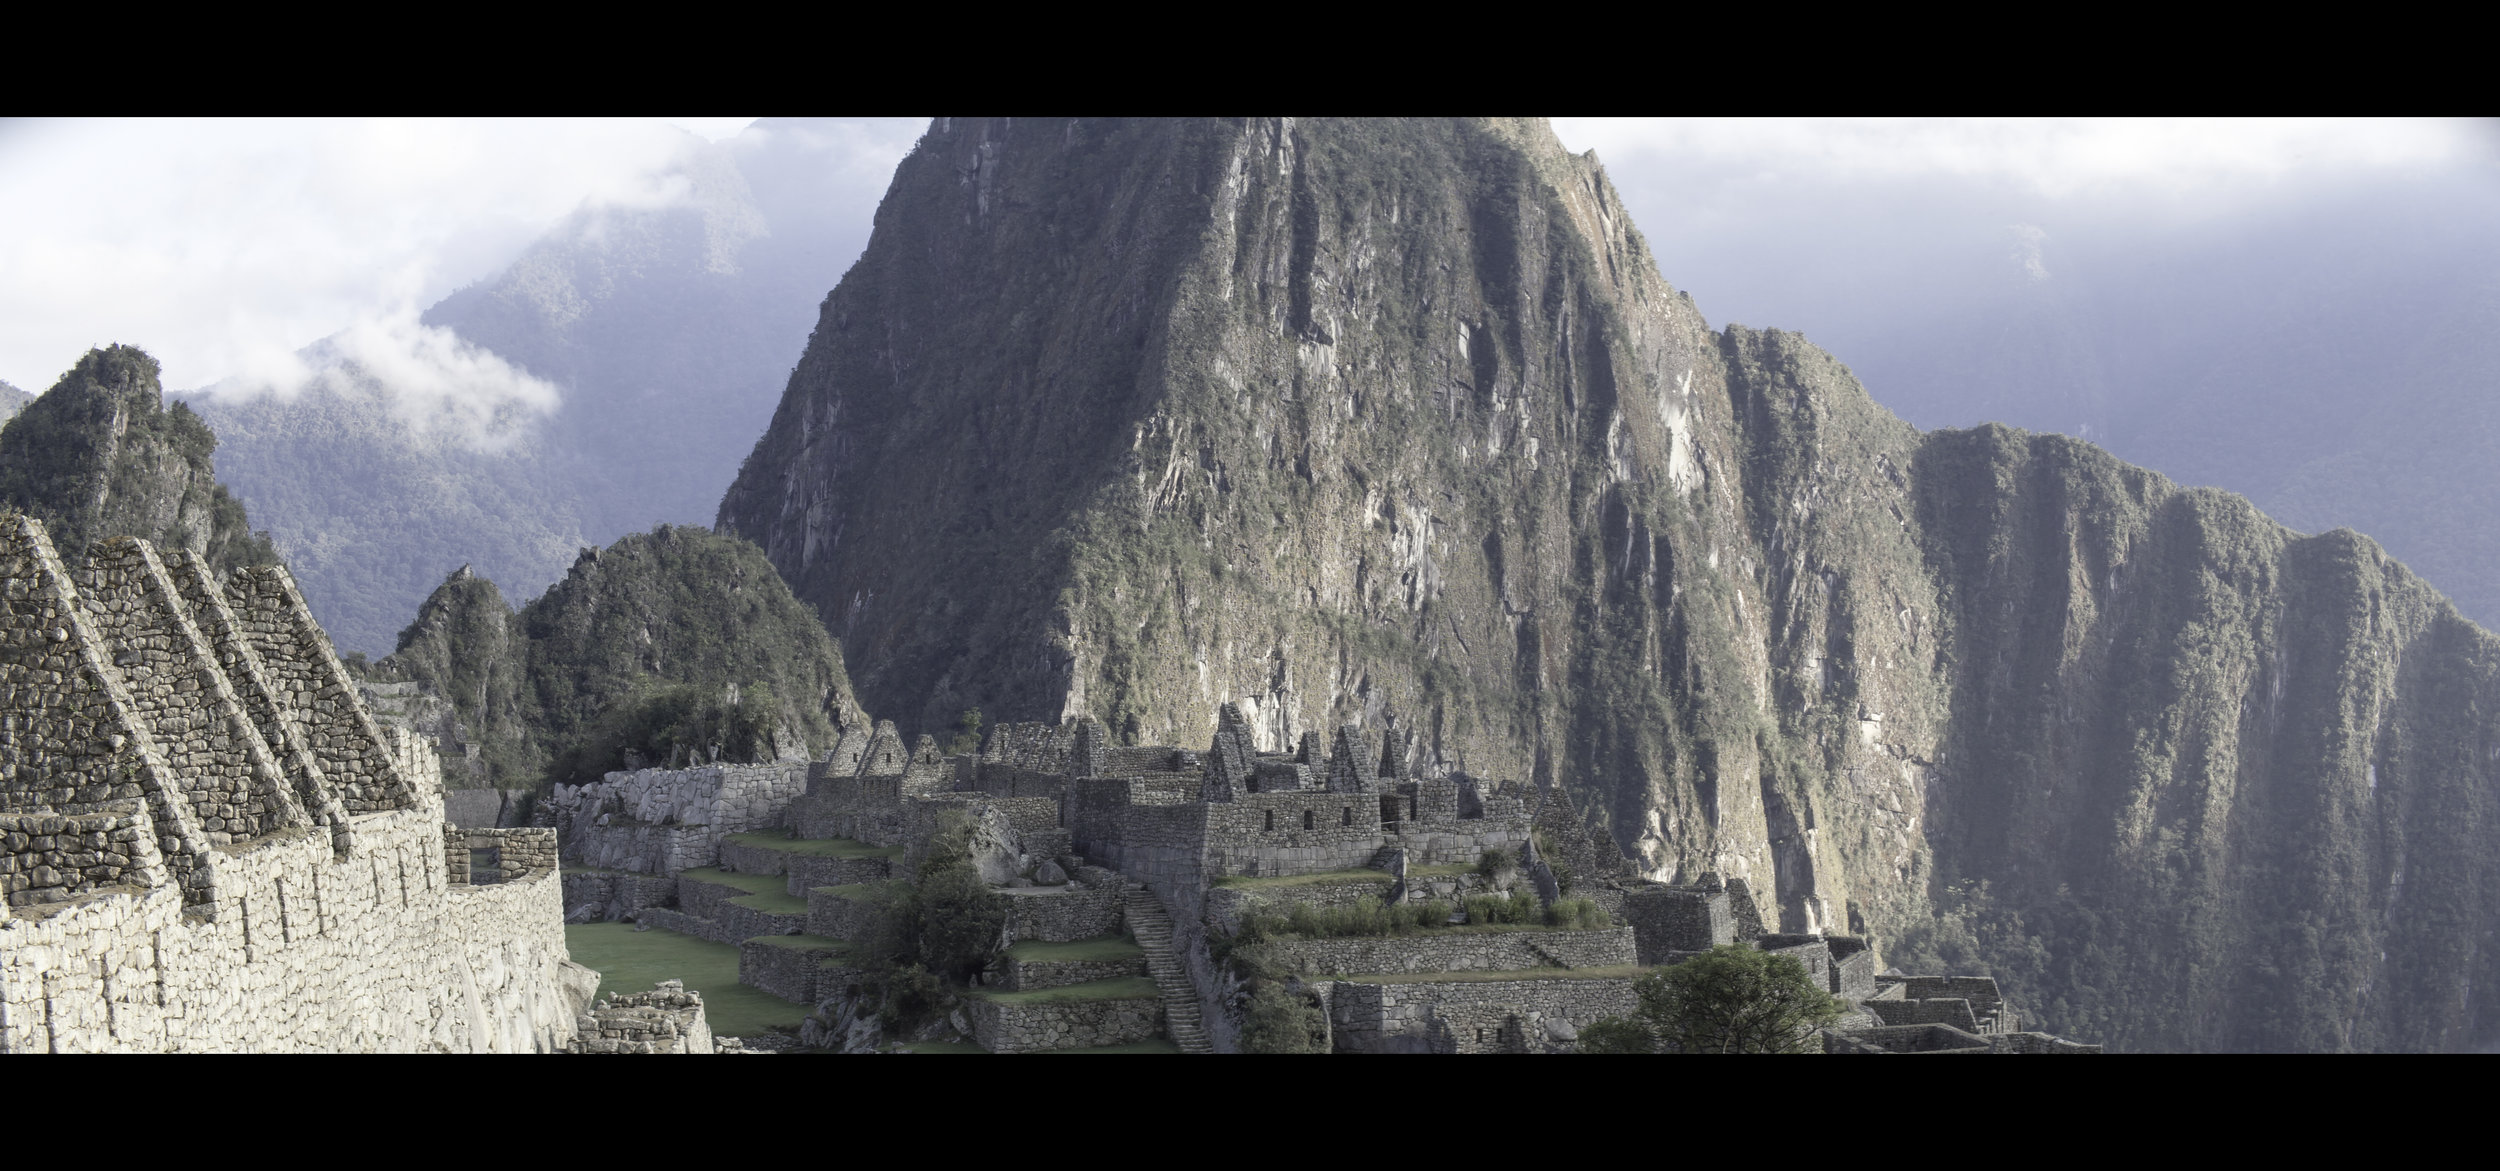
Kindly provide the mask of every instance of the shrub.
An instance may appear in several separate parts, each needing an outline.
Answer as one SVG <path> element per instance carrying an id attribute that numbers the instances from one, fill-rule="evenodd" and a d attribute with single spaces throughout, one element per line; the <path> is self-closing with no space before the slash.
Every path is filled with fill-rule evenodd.
<path id="1" fill-rule="evenodd" d="M 959 811 L 947 811 L 926 841 L 915 884 L 891 897 L 867 947 L 866 968 L 885 994 L 883 1013 L 891 1024 L 911 1024 L 935 1014 L 942 1002 L 946 983 L 969 983 L 996 960 L 1008 913 L 1007 903 L 984 882 L 969 861 L 970 821 Z"/>
<path id="2" fill-rule="evenodd" d="M 1252 1053 L 1319 1053 L 1327 1051 L 1327 1028 L 1325 1016 L 1312 998 L 1294 993 L 1275 983 L 1264 983 L 1253 992 L 1240 1035 L 1240 1044 L 1245 1051 Z"/>
<path id="3" fill-rule="evenodd" d="M 961 712 L 957 722 L 957 732 L 951 739 L 946 749 L 948 755 L 975 753 L 979 751 L 984 717 L 978 708 L 971 708 Z"/>
<path id="4" fill-rule="evenodd" d="M 1811 1051 L 1815 1031 L 1841 1014 L 1842 1006 L 1817 985 L 1795 958 L 1763 952 L 1746 945 L 1722 945 L 1689 960 L 1645 975 L 1634 986 L 1640 1002 L 1639 1017 L 1665 1046 L 1684 1053 L 1795 1053 Z"/>
<path id="5" fill-rule="evenodd" d="M 1579 1031 L 1578 1052 L 1593 1054 L 1644 1054 L 1657 1052 L 1658 1036 L 1649 1025 L 1636 1017 L 1613 1017 L 1594 1022 Z"/>
<path id="6" fill-rule="evenodd" d="M 1572 897 L 1557 900 L 1548 911 L 1548 921 L 1558 928 L 1584 930 L 1602 929 L 1610 925 L 1610 917 L 1592 900 L 1585 897 Z"/>
<path id="7" fill-rule="evenodd" d="M 1502 871 L 1515 868 L 1515 860 L 1508 851 L 1498 848 L 1483 850 L 1476 868 L 1478 874 L 1489 881 Z"/>

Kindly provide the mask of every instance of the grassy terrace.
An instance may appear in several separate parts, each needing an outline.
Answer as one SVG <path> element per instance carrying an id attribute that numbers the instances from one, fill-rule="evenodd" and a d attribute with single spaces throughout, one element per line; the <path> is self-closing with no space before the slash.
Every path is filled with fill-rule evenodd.
<path id="1" fill-rule="evenodd" d="M 1166 1039 L 1157 1038 L 1116 1045 L 1033 1051 L 1027 1055 L 1072 1054 L 1175 1054 L 1182 1052 L 1176 1044 Z M 915 1042 L 903 1044 L 900 1049 L 905 1053 L 926 1054 L 986 1054 L 977 1045 L 967 1042 Z"/>
<path id="2" fill-rule="evenodd" d="M 1352 983 L 1375 984 L 1464 983 L 1528 980 L 1584 980 L 1637 978 L 1649 970 L 1636 964 L 1604 967 L 1568 969 L 1562 968 L 1546 968 L 1501 972 L 1482 971 L 1369 974 L 1313 978 Z"/>
<path id="3" fill-rule="evenodd" d="M 846 839 L 812 840 L 785 838 L 775 834 L 757 833 L 726 834 L 725 840 L 757 848 L 805 856 L 850 859 L 890 858 L 903 856 L 903 847 L 877 847 Z"/>
<path id="4" fill-rule="evenodd" d="M 1090 939 L 1066 942 L 1024 941 L 1012 945 L 1005 953 L 1010 958 L 1024 962 L 1104 962 L 1134 959 L 1143 956 L 1142 947 L 1127 937 L 1107 936 Z"/>
<path id="5" fill-rule="evenodd" d="M 728 872 L 713 867 L 680 872 L 679 878 L 717 885 L 725 885 L 747 893 L 729 899 L 735 905 L 777 914 L 806 915 L 808 908 L 805 900 L 788 895 L 786 877 L 778 875 L 762 875 Z"/>
<path id="6" fill-rule="evenodd" d="M 857 962 L 857 947 L 851 943 L 824 937 L 803 935 L 757 936 L 745 942 L 797 951 L 823 951 L 831 953 L 829 962 L 849 964 Z"/>
<path id="7" fill-rule="evenodd" d="M 1261 890 L 1302 886 L 1353 883 L 1363 883 L 1387 886 L 1394 882 L 1393 876 L 1383 871 L 1364 868 L 1291 876 L 1267 877 L 1227 876 L 1216 879 L 1213 885 L 1225 888 Z"/>
<path id="8" fill-rule="evenodd" d="M 879 882 L 846 884 L 834 886 L 823 886 L 811 888 L 811 893 L 824 893 L 838 898 L 851 899 L 879 899 L 896 890 L 908 887 L 908 883 L 898 879 Z"/>
<path id="9" fill-rule="evenodd" d="M 1151 999 L 1160 997 L 1159 991 L 1153 981 L 1144 977 L 1121 977 L 1032 991 L 998 992 L 985 989 L 971 989 L 967 995 L 1004 1004 L 1029 1004 L 1118 999 Z"/>
<path id="10" fill-rule="evenodd" d="M 767 1035 L 777 1028 L 795 1031 L 808 1009 L 738 983 L 739 949 L 664 930 L 637 932 L 632 924 L 617 922 L 570 925 L 564 929 L 572 959 L 601 973 L 600 993 L 648 992 L 656 982 L 677 978 L 704 998 L 707 1021 L 716 1035 L 739 1036 Z"/>

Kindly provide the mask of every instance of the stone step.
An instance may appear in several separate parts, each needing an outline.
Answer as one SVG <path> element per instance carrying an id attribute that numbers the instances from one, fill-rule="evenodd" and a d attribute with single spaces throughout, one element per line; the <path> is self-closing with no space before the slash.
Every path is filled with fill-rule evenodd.
<path id="1" fill-rule="evenodd" d="M 1171 945 L 1172 931 L 1168 913 L 1148 888 L 1138 885 L 1128 887 L 1124 894 L 1129 929 L 1147 958 L 1149 970 L 1164 1004 L 1166 1028 L 1171 1040 L 1185 1053 L 1208 1053 L 1214 1050 L 1205 1036 L 1198 997 Z"/>

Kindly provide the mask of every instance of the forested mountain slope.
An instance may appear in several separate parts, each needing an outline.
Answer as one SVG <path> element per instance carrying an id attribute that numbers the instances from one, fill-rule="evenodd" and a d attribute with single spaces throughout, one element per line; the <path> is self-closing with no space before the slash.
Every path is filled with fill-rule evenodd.
<path id="1" fill-rule="evenodd" d="M 799 603 L 752 544 L 700 528 L 663 526 L 581 554 L 564 580 L 516 612 L 493 582 L 463 567 L 435 589 L 400 635 L 395 653 L 375 664 L 369 676 L 378 683 L 416 682 L 448 703 L 454 726 L 427 728 L 446 753 L 447 775 L 466 787 L 533 788 L 546 778 L 578 784 L 619 768 L 721 759 L 740 762 L 821 755 L 861 719 L 837 648 L 809 609 Z"/>
<path id="2" fill-rule="evenodd" d="M 1223 701 L 1245 701 L 1269 744 L 1348 719 L 1391 730 L 1428 766 L 1555 785 L 1653 876 L 1749 875 L 1789 930 L 1866 925 L 1897 955 L 1966 957 L 2003 975 L 2047 1028 L 2127 1048 L 2440 1048 L 2482 1043 L 2500 1024 L 2471 990 L 2495 925 L 2495 642 L 2369 541 L 2345 531 L 2300 538 L 2230 494 L 2184 489 L 2075 440 L 1990 428 L 1922 434 L 1873 402 L 1841 363 L 1790 333 L 1710 329 L 1665 281 L 1593 157 L 1567 155 L 1541 122 L 941 119 L 897 172 L 868 250 L 828 300 L 769 429 L 721 505 L 720 527 L 752 537 L 840 637 L 865 707 L 932 730 L 971 705 L 1001 719 L 1099 715 L 1126 741 L 1197 742 Z"/>

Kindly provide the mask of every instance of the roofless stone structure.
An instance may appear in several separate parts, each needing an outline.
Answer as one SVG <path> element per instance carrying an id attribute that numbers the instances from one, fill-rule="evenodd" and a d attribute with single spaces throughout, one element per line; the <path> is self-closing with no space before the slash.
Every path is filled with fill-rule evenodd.
<path id="1" fill-rule="evenodd" d="M 568 960 L 551 830 L 445 831 L 438 762 L 429 746 L 375 722 L 283 567 L 242 570 L 221 585 L 194 556 L 126 537 L 97 543 L 73 566 L 54 549 L 40 520 L 0 513 L 0 966 L 0 1051 L 406 1050 L 545 1051 L 565 1048 L 597 977 Z"/>

